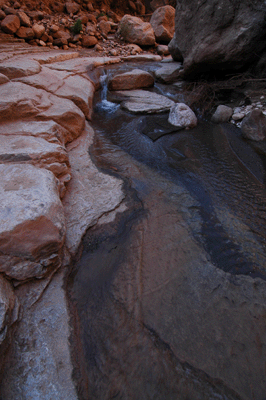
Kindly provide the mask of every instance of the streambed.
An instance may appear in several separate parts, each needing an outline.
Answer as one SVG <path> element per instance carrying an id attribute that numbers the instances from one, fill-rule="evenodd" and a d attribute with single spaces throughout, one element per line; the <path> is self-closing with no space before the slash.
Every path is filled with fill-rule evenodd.
<path id="1" fill-rule="evenodd" d="M 123 207 L 114 218 L 105 219 L 87 231 L 82 243 L 81 254 L 68 279 L 68 296 L 73 325 L 71 341 L 76 381 L 80 399 L 157 399 L 250 399 L 263 400 L 266 396 L 266 335 L 266 284 L 265 171 L 263 158 L 252 150 L 242 139 L 238 128 L 227 125 L 219 126 L 203 121 L 191 131 L 176 131 L 167 125 L 167 115 L 149 116 L 134 116 L 123 111 L 117 105 L 100 98 L 100 93 L 96 101 L 93 123 L 96 138 L 90 152 L 98 168 L 123 180 L 126 197 Z M 182 91 L 161 87 L 155 87 L 176 100 L 182 99 Z"/>

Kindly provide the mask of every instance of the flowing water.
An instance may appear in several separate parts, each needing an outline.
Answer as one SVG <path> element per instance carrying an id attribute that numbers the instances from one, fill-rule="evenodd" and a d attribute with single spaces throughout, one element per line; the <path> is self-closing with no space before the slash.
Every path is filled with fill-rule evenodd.
<path id="1" fill-rule="evenodd" d="M 86 233 L 82 246 L 82 252 L 68 279 L 69 305 L 72 317 L 73 331 L 71 339 L 75 369 L 74 375 L 80 399 L 162 400 L 231 399 L 266 399 L 266 291 L 265 160 L 242 140 L 238 129 L 228 125 L 219 126 L 203 121 L 191 131 L 177 131 L 167 121 L 167 115 L 134 116 L 122 111 L 118 105 L 107 100 L 107 89 L 104 83 L 103 88 L 96 101 L 93 123 L 96 138 L 90 152 L 98 168 L 123 180 L 126 197 L 123 210 L 112 220 L 100 223 Z M 154 89 L 180 101 L 183 95 L 179 90 L 160 85 Z M 112 70 L 103 73 L 102 82 L 118 71 Z"/>

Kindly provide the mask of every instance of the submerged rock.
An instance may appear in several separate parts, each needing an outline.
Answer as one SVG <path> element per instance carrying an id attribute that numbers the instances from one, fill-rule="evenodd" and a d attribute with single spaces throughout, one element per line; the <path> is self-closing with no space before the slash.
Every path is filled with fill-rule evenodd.
<path id="1" fill-rule="evenodd" d="M 266 117 L 261 110 L 256 109 L 252 111 L 243 119 L 241 126 L 241 129 L 243 136 L 249 139 L 257 141 L 261 141 L 266 139 Z"/>

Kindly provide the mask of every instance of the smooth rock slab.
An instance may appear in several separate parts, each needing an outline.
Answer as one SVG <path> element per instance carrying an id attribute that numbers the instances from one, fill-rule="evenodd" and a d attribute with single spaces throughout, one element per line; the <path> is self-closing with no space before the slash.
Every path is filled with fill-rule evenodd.
<path id="1" fill-rule="evenodd" d="M 18 78 L 23 76 L 27 76 L 39 73 L 41 71 L 41 67 L 39 63 L 36 61 L 27 58 L 19 59 L 15 59 L 13 58 L 12 60 L 8 60 L 0 63 L 0 73 L 4 74 L 6 76 L 10 79 Z"/>
<path id="2" fill-rule="evenodd" d="M 171 100 L 164 96 L 154 93 L 142 90 L 134 90 L 130 91 L 121 91 L 115 92 L 115 95 L 121 102 L 122 100 L 121 107 L 133 113 L 139 114 L 142 113 L 158 113 L 168 111 L 175 103 Z"/>
<path id="3" fill-rule="evenodd" d="M 0 187 L 0 222 L 0 272 L 4 272 L 7 276 L 19 280 L 23 280 L 35 277 L 40 278 L 44 276 L 50 270 L 60 265 L 60 256 L 65 236 L 65 223 L 62 205 L 59 198 L 58 191 L 58 183 L 52 172 L 29 165 L 14 164 L 12 165 L 0 165 L 0 172 L 1 176 Z"/>
<path id="4" fill-rule="evenodd" d="M 108 89 L 111 90 L 129 90 L 136 89 L 145 88 L 153 86 L 154 82 L 154 80 L 153 76 L 149 73 L 145 71 L 138 69 L 134 69 L 134 70 L 121 74 L 119 74 L 115 76 L 109 81 L 108 85 Z"/>
<path id="5" fill-rule="evenodd" d="M 75 254 L 80 244 L 81 239 L 89 227 L 95 225 L 101 216 L 117 208 L 124 198 L 124 194 L 122 190 L 123 181 L 109 175 L 101 173 L 95 166 L 89 155 L 89 148 L 93 141 L 94 131 L 86 124 L 85 132 L 75 141 L 68 146 L 68 150 L 72 173 L 72 178 L 68 186 L 68 189 L 63 201 L 67 229 L 66 238 L 66 245 L 71 254 Z"/>
<path id="6" fill-rule="evenodd" d="M 87 118 L 87 119 L 91 119 L 92 107 L 93 98 L 95 89 L 93 83 L 89 80 L 81 76 L 77 75 L 71 75 L 71 73 L 62 71 L 54 71 L 49 68 L 43 67 L 41 72 L 39 74 L 29 77 L 21 78 L 20 81 L 40 89 L 43 89 L 52 93 L 60 97 L 66 98 L 73 101 L 81 110 Z"/>
<path id="7" fill-rule="evenodd" d="M 195 127 L 197 124 L 197 118 L 193 111 L 185 104 L 183 103 L 176 103 L 175 105 L 171 107 L 169 115 L 168 122 L 173 125 L 180 129 L 187 128 L 187 129 Z"/>
<path id="8" fill-rule="evenodd" d="M 0 86 L 0 122 L 7 122 L 20 119 L 52 120 L 58 123 L 68 130 L 72 138 L 78 137 L 83 129 L 85 120 L 84 114 L 80 110 L 73 102 L 67 99 L 63 99 L 44 91 L 19 82 L 10 82 Z"/>

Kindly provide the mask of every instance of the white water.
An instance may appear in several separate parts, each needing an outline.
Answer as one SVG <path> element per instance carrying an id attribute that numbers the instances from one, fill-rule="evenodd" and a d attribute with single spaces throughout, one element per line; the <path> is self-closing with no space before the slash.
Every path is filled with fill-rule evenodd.
<path id="1" fill-rule="evenodd" d="M 114 103 L 107 100 L 108 84 L 108 76 L 105 72 L 100 78 L 100 82 L 102 87 L 101 97 L 101 101 L 98 103 L 97 108 L 103 111 L 108 113 L 112 113 L 116 111 L 120 106 L 119 104 Z"/>

